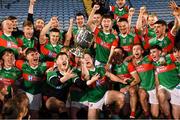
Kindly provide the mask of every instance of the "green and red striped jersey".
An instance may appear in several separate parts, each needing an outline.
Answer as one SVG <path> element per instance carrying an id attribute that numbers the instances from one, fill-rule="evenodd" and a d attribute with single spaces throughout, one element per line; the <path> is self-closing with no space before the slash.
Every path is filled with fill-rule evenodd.
<path id="1" fill-rule="evenodd" d="M 0 53 L 6 49 L 6 48 L 10 48 L 14 51 L 15 55 L 18 55 L 18 44 L 16 39 L 14 38 L 16 37 L 11 36 L 7 36 L 4 34 L 3 33 L 0 37 Z"/>
<path id="2" fill-rule="evenodd" d="M 34 39 L 28 39 L 23 36 L 19 36 L 17 39 L 18 45 L 20 47 L 24 50 L 24 49 L 29 48 L 37 48 L 38 43 L 37 42 L 36 44 Z"/>
<path id="3" fill-rule="evenodd" d="M 48 43 L 48 39 L 46 43 L 47 44 L 41 45 L 40 49 L 41 53 L 43 56 L 42 55 L 43 59 L 43 60 L 48 61 L 54 61 L 58 53 L 60 53 L 61 49 L 63 46 L 64 45 L 58 44 L 55 46 L 53 46 L 49 41 Z"/>
<path id="4" fill-rule="evenodd" d="M 132 55 L 132 48 L 133 44 L 139 43 L 140 42 L 138 36 L 134 34 L 130 33 L 128 34 L 125 36 L 124 36 L 120 34 L 118 35 L 120 40 L 119 41 L 119 45 L 129 54 L 127 55 Z"/>
<path id="5" fill-rule="evenodd" d="M 8 84 L 8 92 L 10 92 L 10 90 L 12 86 L 12 84 L 13 86 L 15 82 L 21 78 L 21 72 L 18 68 L 14 67 L 13 67 L 9 69 L 3 68 L 0 70 L 0 81 L 6 84 L 7 86 Z"/>
<path id="6" fill-rule="evenodd" d="M 36 68 L 32 68 L 28 63 L 29 62 L 25 62 L 22 60 L 17 60 L 16 63 L 17 68 L 18 68 L 22 71 L 23 83 L 23 87 L 24 91 L 25 91 L 34 95 L 40 93 L 41 93 L 42 86 L 45 81 L 44 80 L 45 76 L 45 72 L 46 70 L 54 65 L 54 62 L 48 62 L 40 63 Z"/>
<path id="7" fill-rule="evenodd" d="M 96 36 L 95 40 L 96 44 L 96 54 L 95 59 L 103 63 L 105 63 L 109 60 L 108 59 L 110 52 L 112 46 L 115 46 L 115 48 L 118 44 L 118 40 L 117 40 L 115 35 L 110 33 L 111 34 L 106 34 L 103 32 L 99 30 L 101 29 L 97 28 L 96 28 L 94 32 L 95 36 Z"/>
<path id="8" fill-rule="evenodd" d="M 124 7 L 120 9 L 116 6 L 110 6 L 110 12 L 111 10 L 114 14 L 114 19 L 121 18 L 126 18 L 127 19 L 128 18 L 128 14 L 129 8 L 128 6 L 124 6 Z"/>
<path id="9" fill-rule="evenodd" d="M 169 54 L 165 56 L 166 64 L 167 65 L 162 65 L 158 63 L 160 62 L 154 62 L 154 64 L 156 67 L 156 71 L 158 78 L 160 86 L 161 85 L 169 89 L 172 89 L 176 87 L 180 82 L 180 78 L 178 76 L 178 72 L 176 68 L 176 66 L 174 62 L 176 61 L 176 58 L 172 55 L 174 54 Z"/>
<path id="10" fill-rule="evenodd" d="M 151 60 L 150 56 L 146 56 L 136 65 L 138 66 L 135 66 L 138 73 L 141 81 L 140 83 L 140 87 L 143 88 L 148 91 L 154 89 L 155 87 L 155 68 L 153 64 L 152 63 L 152 58 Z"/>
<path id="11" fill-rule="evenodd" d="M 159 40 L 155 37 L 149 40 L 150 47 L 151 46 L 157 45 L 161 47 L 163 51 L 168 53 L 172 52 L 174 45 L 174 41 L 175 37 L 170 33 L 172 32 L 168 32 L 167 36 L 166 36 L 161 40 Z"/>

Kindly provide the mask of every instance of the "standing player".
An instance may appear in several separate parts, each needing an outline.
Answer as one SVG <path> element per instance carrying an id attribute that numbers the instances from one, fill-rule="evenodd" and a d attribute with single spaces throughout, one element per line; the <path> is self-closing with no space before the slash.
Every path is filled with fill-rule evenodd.
<path id="1" fill-rule="evenodd" d="M 142 107 L 146 118 L 150 116 L 149 111 L 148 103 L 147 99 L 149 98 L 149 102 L 151 105 L 151 113 L 154 118 L 157 118 L 159 114 L 159 107 L 158 100 L 156 96 L 155 79 L 155 73 L 154 69 L 155 69 L 154 65 L 152 64 L 152 60 L 149 56 L 145 56 L 143 59 L 143 55 L 144 51 L 141 45 L 142 44 L 134 44 L 132 50 L 133 54 L 133 58 L 132 60 L 135 67 L 139 75 L 141 81 L 140 84 L 138 94 L 139 92 L 140 102 Z"/>
<path id="2" fill-rule="evenodd" d="M 150 54 L 154 62 L 153 63 L 156 67 L 156 84 L 158 89 L 158 93 L 157 91 L 160 107 L 161 107 L 163 112 L 167 118 L 171 118 L 170 107 L 168 100 L 169 97 L 171 99 L 170 102 L 172 105 L 172 112 L 173 116 L 175 119 L 179 119 L 180 103 L 179 98 L 180 96 L 179 91 L 180 89 L 178 89 L 179 87 L 180 79 L 178 76 L 178 74 L 175 63 L 174 63 L 176 60 L 172 53 L 165 56 L 164 61 L 161 56 L 162 52 L 161 48 L 158 46 L 153 46 L 150 50 Z"/>
<path id="3" fill-rule="evenodd" d="M 139 39 L 137 35 L 135 34 L 130 33 L 129 26 L 127 19 L 123 18 L 122 18 L 118 20 L 117 24 L 119 28 L 120 32 L 118 35 L 119 39 L 119 46 L 120 46 L 129 54 L 127 55 L 131 55 L 132 53 L 132 48 L 133 44 L 139 43 Z"/>
<path id="4" fill-rule="evenodd" d="M 120 84 L 120 92 L 121 92 L 127 95 L 127 92 L 129 92 L 130 96 L 130 105 L 131 109 L 130 118 L 135 118 L 136 107 L 137 101 L 137 93 L 135 92 L 137 92 L 136 88 L 137 90 L 137 85 L 140 81 L 139 77 L 132 62 L 130 62 L 126 61 L 122 62 L 124 60 L 120 58 L 123 57 L 124 59 L 125 54 L 123 50 L 121 49 L 123 48 L 115 48 L 114 54 L 115 52 L 116 56 L 117 57 L 112 58 L 112 61 L 114 61 L 114 64 L 112 69 L 114 74 L 121 78 L 125 81 L 125 80 L 129 79 L 129 83 L 127 84 Z M 114 82 L 118 82 L 120 81 L 116 81 Z"/>
<path id="5" fill-rule="evenodd" d="M 110 58 L 113 53 L 114 49 L 117 45 L 118 44 L 118 40 L 116 39 L 115 35 L 111 33 L 112 25 L 112 20 L 110 16 L 108 15 L 104 15 L 102 19 L 101 26 L 102 24 L 102 30 L 97 27 L 97 26 L 93 24 L 93 19 L 94 13 L 101 7 L 98 5 L 94 5 L 93 10 L 92 10 L 88 20 L 88 23 L 87 23 L 90 27 L 92 31 L 93 31 L 95 36 L 96 50 L 95 61 L 96 59 L 95 64 L 96 66 L 100 65 L 104 65 L 109 62 Z"/>

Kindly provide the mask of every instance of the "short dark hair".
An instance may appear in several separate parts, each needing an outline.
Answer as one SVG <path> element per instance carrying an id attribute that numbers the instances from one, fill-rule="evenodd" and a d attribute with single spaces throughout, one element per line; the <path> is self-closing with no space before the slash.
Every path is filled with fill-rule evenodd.
<path id="1" fill-rule="evenodd" d="M 39 17 L 40 18 L 38 18 L 34 21 L 41 20 L 45 22 L 44 19 Z"/>
<path id="2" fill-rule="evenodd" d="M 61 52 L 56 56 L 56 60 L 59 56 L 66 55 L 68 57 L 67 53 L 63 52 Z"/>
<path id="3" fill-rule="evenodd" d="M 99 10 L 98 10 L 94 13 L 96 14 L 100 14 L 102 16 L 103 15 L 101 11 Z"/>
<path id="4" fill-rule="evenodd" d="M 128 20 L 125 18 L 121 18 L 117 21 L 120 22 L 127 22 L 128 24 Z"/>
<path id="5" fill-rule="evenodd" d="M 16 20 L 18 18 L 14 16 L 8 16 L 7 19 L 12 20 Z"/>
<path id="6" fill-rule="evenodd" d="M 7 49 L 3 50 L 1 55 L 3 56 L 5 53 L 10 53 L 15 55 L 14 51 L 10 48 L 5 48 Z"/>
<path id="7" fill-rule="evenodd" d="M 112 21 L 112 16 L 109 14 L 104 14 L 103 17 L 103 19 L 111 19 Z"/>
<path id="8" fill-rule="evenodd" d="M 164 26 L 168 26 L 167 25 L 166 21 L 165 21 L 161 19 L 157 21 L 153 24 L 160 24 Z"/>
<path id="9" fill-rule="evenodd" d="M 85 17 L 83 13 L 82 12 L 78 12 L 78 14 L 77 12 L 75 16 L 78 17 L 76 16 L 81 16 Z"/>
<path id="10" fill-rule="evenodd" d="M 30 53 L 34 52 L 38 52 L 37 49 L 33 48 L 28 48 L 26 51 L 26 55 L 28 55 Z"/>
<path id="11" fill-rule="evenodd" d="M 144 48 L 142 44 L 140 43 L 136 43 L 134 44 L 133 44 L 132 48 L 137 45 L 139 45 L 144 51 Z"/>
<path id="12" fill-rule="evenodd" d="M 27 27 L 33 27 L 33 23 L 31 21 L 27 20 L 26 19 L 23 23 L 23 27 L 29 26 Z"/>
<path id="13" fill-rule="evenodd" d="M 155 45 L 149 48 L 151 49 L 148 50 L 157 49 L 161 51 L 162 51 L 162 49 L 159 45 Z"/>
<path id="14" fill-rule="evenodd" d="M 53 28 L 49 31 L 52 32 L 60 32 L 59 29 L 55 28 Z"/>

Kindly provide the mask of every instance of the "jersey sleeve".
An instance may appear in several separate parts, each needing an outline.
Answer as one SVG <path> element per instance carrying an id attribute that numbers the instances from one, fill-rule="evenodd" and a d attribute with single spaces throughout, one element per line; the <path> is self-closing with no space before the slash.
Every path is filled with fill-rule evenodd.
<path id="1" fill-rule="evenodd" d="M 168 32 L 168 37 L 167 35 L 168 38 L 171 42 L 168 46 L 163 49 L 165 52 L 169 52 L 172 51 L 172 50 L 174 46 L 175 35 L 174 37 L 171 32 Z"/>
<path id="2" fill-rule="evenodd" d="M 118 45 L 118 40 L 119 39 L 115 38 L 112 44 L 112 46 L 113 46 L 117 47 Z"/>
<path id="3" fill-rule="evenodd" d="M 115 6 L 108 6 L 110 7 L 110 11 L 113 12 L 115 11 Z"/>
<path id="4" fill-rule="evenodd" d="M 23 46 L 23 42 L 22 39 L 18 38 L 17 37 L 18 47 L 19 47 Z"/>
<path id="5" fill-rule="evenodd" d="M 56 72 L 48 72 L 47 75 L 47 82 L 51 87 L 56 88 L 58 86 L 62 85 L 62 83 L 60 81 L 60 76 L 59 78 Z"/>
<path id="6" fill-rule="evenodd" d="M 15 63 L 16 67 L 21 70 L 22 70 L 22 69 L 24 62 L 23 60 L 17 60 Z"/>
<path id="7" fill-rule="evenodd" d="M 135 68 L 132 62 L 129 62 L 127 67 L 130 74 L 131 72 L 131 74 L 135 72 L 136 72 Z"/>
<path id="8" fill-rule="evenodd" d="M 41 45 L 40 50 L 43 55 L 48 56 L 54 58 L 58 55 L 57 54 L 53 52 L 52 52 L 46 48 L 45 49 L 45 45 Z"/>
<path id="9" fill-rule="evenodd" d="M 140 43 L 140 42 L 139 38 L 137 34 L 135 34 L 134 39 L 134 44 Z"/>
<path id="10" fill-rule="evenodd" d="M 47 61 L 46 64 L 47 69 L 54 66 L 54 62 Z"/>
<path id="11" fill-rule="evenodd" d="M 94 35 L 97 36 L 100 31 L 100 30 L 97 26 L 94 31 Z"/>

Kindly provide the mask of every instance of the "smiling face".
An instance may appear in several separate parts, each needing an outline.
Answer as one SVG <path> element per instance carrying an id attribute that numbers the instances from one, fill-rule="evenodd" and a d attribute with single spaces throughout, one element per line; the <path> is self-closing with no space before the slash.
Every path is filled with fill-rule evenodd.
<path id="1" fill-rule="evenodd" d="M 96 23 L 94 24 L 98 26 L 101 25 L 102 18 L 101 14 L 94 14 L 93 18 L 93 22 Z"/>
<path id="2" fill-rule="evenodd" d="M 36 30 L 37 30 L 41 31 L 45 25 L 45 22 L 41 19 L 37 19 L 35 22 L 34 26 Z"/>
<path id="3" fill-rule="evenodd" d="M 177 60 L 178 59 L 180 58 L 180 50 L 178 50 L 175 48 L 174 47 L 173 54 Z"/>
<path id="4" fill-rule="evenodd" d="M 165 34 L 166 26 L 165 26 L 161 24 L 155 24 L 154 27 L 155 32 L 157 36 L 157 38 L 160 38 Z"/>
<path id="5" fill-rule="evenodd" d="M 33 30 L 33 26 L 25 26 L 23 29 L 24 35 L 27 39 L 31 39 L 33 35 L 34 31 Z"/>
<path id="6" fill-rule="evenodd" d="M 118 6 L 120 8 L 124 6 L 126 2 L 126 0 L 116 0 L 116 3 Z"/>
<path id="7" fill-rule="evenodd" d="M 65 54 L 60 54 L 62 55 L 58 55 L 56 62 L 57 65 L 59 70 L 62 71 L 67 71 L 69 67 L 69 59 L 67 55 Z"/>
<path id="8" fill-rule="evenodd" d="M 152 49 L 150 51 L 150 56 L 152 57 L 153 61 L 158 61 L 160 57 L 161 51 L 156 48 Z"/>
<path id="9" fill-rule="evenodd" d="M 109 31 L 111 30 L 112 26 L 112 20 L 109 18 L 103 18 L 101 23 L 103 30 L 104 31 L 110 32 Z"/>
<path id="10" fill-rule="evenodd" d="M 92 57 L 88 54 L 84 54 L 84 58 L 86 63 L 86 67 L 89 69 L 92 69 L 90 68 L 94 67 L 93 61 Z"/>
<path id="11" fill-rule="evenodd" d="M 141 58 L 144 51 L 143 50 L 141 46 L 142 45 L 134 45 L 132 49 L 133 55 L 136 59 L 137 59 Z"/>
<path id="12" fill-rule="evenodd" d="M 59 32 L 52 32 L 54 31 L 50 32 L 50 43 L 53 45 L 57 45 L 57 44 L 59 40 Z"/>
<path id="13" fill-rule="evenodd" d="M 83 15 L 79 15 L 81 16 L 76 16 L 76 22 L 78 27 L 82 27 L 84 24 L 84 22 L 85 20 Z"/>
<path id="14" fill-rule="evenodd" d="M 128 33 L 128 23 L 125 21 L 120 21 L 122 22 L 118 22 L 117 24 L 119 28 L 120 32 L 120 33 L 124 35 Z"/>
<path id="15" fill-rule="evenodd" d="M 157 16 L 153 15 L 149 15 L 148 18 L 148 25 L 151 27 L 153 27 L 155 22 L 158 20 Z"/>
<path id="16" fill-rule="evenodd" d="M 11 20 L 5 20 L 4 22 L 3 20 L 2 26 L 3 32 L 7 34 L 11 34 L 13 30 L 13 24 Z"/>
<path id="17" fill-rule="evenodd" d="M 27 61 L 28 60 L 30 66 L 34 67 L 38 66 L 39 62 L 39 56 L 40 56 L 38 52 L 36 51 L 33 51 L 29 52 L 26 56 Z"/>
<path id="18" fill-rule="evenodd" d="M 2 58 L 4 62 L 4 67 L 13 67 L 15 62 L 15 57 L 13 53 L 11 52 L 5 52 L 3 56 L 2 57 Z"/>

